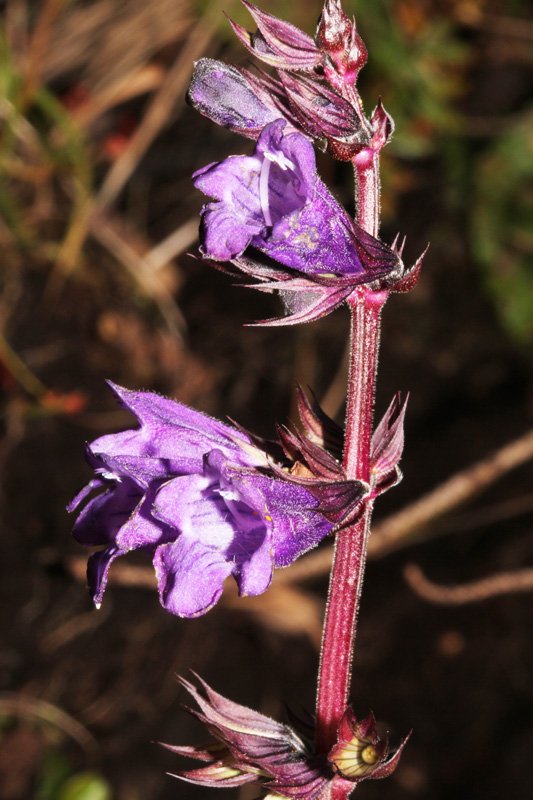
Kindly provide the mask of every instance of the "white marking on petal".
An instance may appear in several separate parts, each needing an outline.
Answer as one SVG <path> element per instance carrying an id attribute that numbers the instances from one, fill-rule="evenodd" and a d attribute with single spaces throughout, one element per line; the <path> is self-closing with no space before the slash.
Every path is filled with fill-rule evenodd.
<path id="1" fill-rule="evenodd" d="M 115 481 L 119 483 L 122 482 L 122 478 L 112 472 L 108 471 L 102 471 L 100 474 L 103 479 Z"/>
<path id="2" fill-rule="evenodd" d="M 259 198 L 262 212 L 267 226 L 272 226 L 272 219 L 270 213 L 268 184 L 270 169 L 272 160 L 266 157 L 265 158 L 262 163 L 260 175 L 259 188 Z"/>

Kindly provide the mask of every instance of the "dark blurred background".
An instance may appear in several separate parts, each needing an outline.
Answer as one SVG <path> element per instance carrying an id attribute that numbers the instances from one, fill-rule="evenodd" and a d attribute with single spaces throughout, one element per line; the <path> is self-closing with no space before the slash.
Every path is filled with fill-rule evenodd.
<path id="1" fill-rule="evenodd" d="M 2 501 L 0 704 L 0 799 L 5 800 L 200 800 L 213 794 L 166 776 L 184 765 L 152 742 L 202 742 L 204 732 L 181 709 L 182 696 L 174 675 L 193 668 L 232 699 L 283 719 L 285 704 L 312 709 L 327 576 L 322 563 L 276 583 L 261 599 L 236 601 L 233 591 L 206 617 L 191 622 L 172 618 L 159 607 L 147 560 L 122 559 L 100 612 L 92 610 L 83 581 L 85 554 L 72 540 L 65 504 L 88 478 L 82 443 L 131 423 L 104 388 L 105 377 L 133 388 L 153 389 L 267 435 L 293 412 L 295 381 L 313 386 L 330 414 L 343 418 L 347 318 L 342 310 L 303 329 L 253 329 L 242 325 L 277 312 L 275 299 L 231 286 L 231 281 L 193 259 L 201 197 L 190 187 L 192 171 L 227 154 L 249 152 L 251 144 L 209 123 L 186 106 L 184 95 L 194 59 L 206 54 L 244 65 L 249 58 L 233 40 L 221 10 L 250 27 L 248 15 L 234 0 L 71 0 L 5 0 L 0 6 L 0 366 Z M 408 260 L 432 242 L 422 278 L 412 294 L 392 296 L 385 313 L 377 411 L 382 413 L 396 389 L 410 389 L 403 484 L 377 504 L 377 534 L 398 522 L 397 514 L 431 490 L 441 487 L 421 526 L 412 514 L 391 547 L 376 545 L 368 569 L 355 659 L 353 701 L 358 715 L 372 709 L 396 742 L 412 727 L 414 734 L 393 778 L 360 786 L 358 795 L 369 800 L 527 800 L 531 797 L 532 697 L 531 593 L 512 591 L 531 584 L 533 507 L 531 458 L 533 275 L 526 262 L 532 248 L 532 113 L 529 101 L 533 27 L 523 0 L 362 0 L 347 3 L 370 51 L 360 88 L 369 112 L 381 94 L 398 130 L 383 159 L 383 237 L 389 242 L 399 230 L 408 235 Z M 265 2 L 261 6 L 312 32 L 320 10 L 318 1 Z M 349 208 L 353 204 L 350 167 L 320 157 L 320 173 Z M 483 472 L 468 472 L 443 495 L 443 482 L 504 448 Z M 408 586 L 403 569 L 417 563 L 431 582 L 429 589 L 413 571 Z M 246 787 L 225 796 L 253 800 L 258 792 Z"/>

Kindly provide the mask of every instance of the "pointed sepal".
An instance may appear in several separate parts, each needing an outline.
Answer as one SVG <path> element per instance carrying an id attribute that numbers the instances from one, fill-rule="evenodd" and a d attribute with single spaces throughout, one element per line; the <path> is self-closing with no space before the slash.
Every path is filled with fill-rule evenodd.
<path id="1" fill-rule="evenodd" d="M 255 56 L 266 63 L 279 69 L 312 70 L 321 63 L 322 55 L 311 37 L 293 25 L 274 16 L 243 0 L 243 4 L 247 9 L 257 25 L 257 33 L 251 33 L 239 24 L 229 20 L 232 29 L 244 46 Z"/>
<path id="2" fill-rule="evenodd" d="M 290 105 L 305 131 L 315 138 L 338 139 L 336 138 L 349 139 L 360 145 L 363 140 L 361 136 L 361 123 L 352 105 L 334 90 L 305 76 L 296 76 L 289 73 L 281 73 L 280 78 L 286 93 Z"/>
<path id="3" fill-rule="evenodd" d="M 321 407 L 315 394 L 309 389 L 307 394 L 299 384 L 296 387 L 296 397 L 298 412 L 303 430 L 308 439 L 330 451 L 340 462 L 342 458 L 344 441 L 344 430 L 333 419 L 329 417 Z"/>
<path id="4" fill-rule="evenodd" d="M 378 103 L 371 116 L 370 121 L 372 132 L 372 136 L 370 141 L 370 145 L 375 152 L 379 152 L 383 147 L 389 143 L 393 135 L 395 126 L 392 116 L 388 113 L 383 105 L 380 96 Z"/>
<path id="5" fill-rule="evenodd" d="M 404 266 L 403 272 L 400 278 L 391 284 L 390 290 L 396 293 L 405 293 L 412 290 L 416 285 L 420 276 L 424 258 L 429 248 L 429 243 L 418 258 L 411 267 L 405 268 Z"/>
<path id="6" fill-rule="evenodd" d="M 403 454 L 404 442 L 404 424 L 406 408 L 409 395 L 402 396 L 399 391 L 394 397 L 373 435 L 372 440 L 370 457 L 372 481 L 372 489 L 374 496 L 382 493 L 400 482 L 402 476 L 399 467 L 399 463 Z"/>

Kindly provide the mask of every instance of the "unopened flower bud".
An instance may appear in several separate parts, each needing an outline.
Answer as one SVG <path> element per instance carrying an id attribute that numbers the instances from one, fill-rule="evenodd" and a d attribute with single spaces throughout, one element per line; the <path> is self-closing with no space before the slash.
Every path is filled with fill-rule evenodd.
<path id="1" fill-rule="evenodd" d="M 365 719 L 358 721 L 355 716 L 352 709 L 348 707 L 340 723 L 337 744 L 333 747 L 328 756 L 328 761 L 336 772 L 344 778 L 356 783 L 366 778 L 378 779 L 386 777 L 394 771 L 397 765 L 404 746 L 409 736 L 405 738 L 398 749 L 390 754 L 387 739 L 382 739 L 378 736 L 374 714 L 369 714 Z"/>
<path id="2" fill-rule="evenodd" d="M 339 0 L 326 0 L 316 34 L 316 43 L 326 56 L 326 61 L 324 68 L 326 76 L 334 86 L 340 81 L 345 84 L 351 85 L 355 84 L 359 72 L 365 64 L 367 59 L 367 50 L 356 28 L 355 20 L 351 20 L 343 11 Z"/>

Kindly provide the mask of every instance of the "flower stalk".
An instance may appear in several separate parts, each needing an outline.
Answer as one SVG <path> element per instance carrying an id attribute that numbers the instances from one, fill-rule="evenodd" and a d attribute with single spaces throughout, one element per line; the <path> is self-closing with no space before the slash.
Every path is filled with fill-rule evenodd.
<path id="1" fill-rule="evenodd" d="M 363 513 L 354 525 L 337 533 L 324 623 L 316 705 L 316 752 L 327 752 L 334 745 L 340 721 L 348 703 L 357 621 L 365 567 L 373 503 L 370 498 L 365 501 Z M 370 462 L 373 416 L 380 335 L 381 310 L 387 298 L 387 291 L 376 292 L 367 287 L 359 287 L 347 300 L 351 315 L 350 351 L 345 432 L 344 467 L 347 476 L 370 483 Z M 356 178 L 357 223 L 372 235 L 377 235 L 379 224 L 379 192 L 378 153 L 366 148 L 353 161 Z M 340 786 L 335 788 L 335 800 L 347 797 L 347 792 Z"/>

